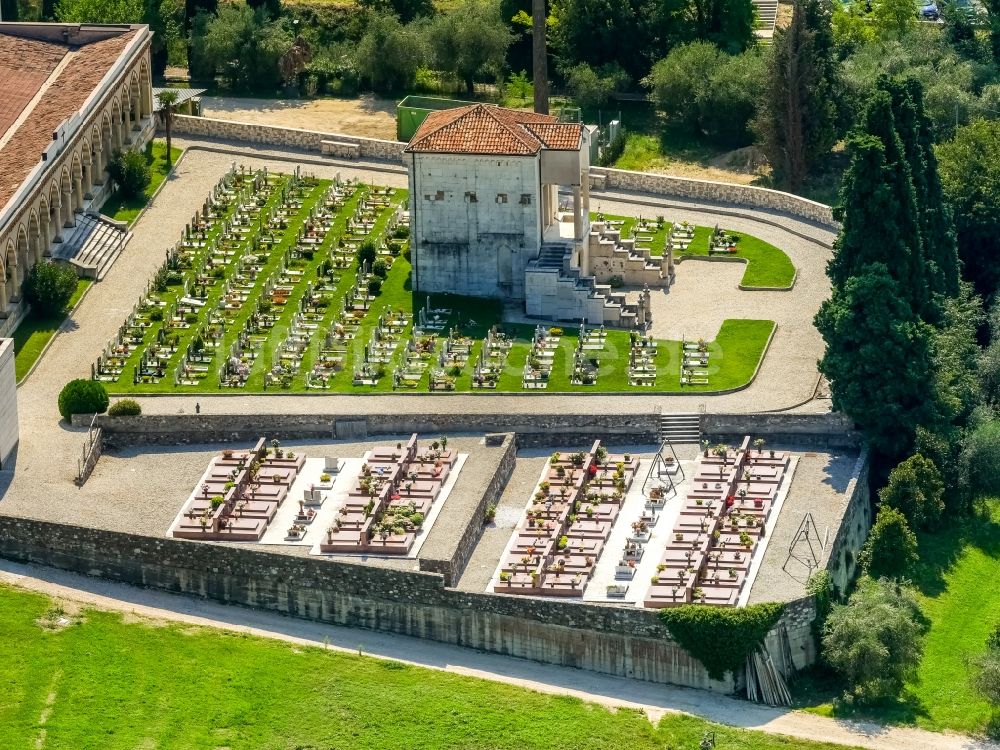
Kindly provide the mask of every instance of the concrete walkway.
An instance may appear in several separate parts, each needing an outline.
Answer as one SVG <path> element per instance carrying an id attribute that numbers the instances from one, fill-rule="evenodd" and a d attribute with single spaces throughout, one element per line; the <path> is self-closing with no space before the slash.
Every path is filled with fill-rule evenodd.
<path id="1" fill-rule="evenodd" d="M 151 619 L 211 627 L 294 643 L 365 654 L 432 669 L 510 684 L 546 693 L 572 696 L 613 708 L 624 707 L 642 710 L 654 723 L 668 713 L 686 713 L 727 725 L 798 738 L 878 750 L 1000 750 L 1000 745 L 955 734 L 940 734 L 910 727 L 888 727 L 867 723 L 836 720 L 796 711 L 774 709 L 712 693 L 622 679 L 584 671 L 535 663 L 402 636 L 339 627 L 285 617 L 272 613 L 169 594 L 35 566 L 29 566 L 0 560 L 0 582 L 103 609 Z"/>

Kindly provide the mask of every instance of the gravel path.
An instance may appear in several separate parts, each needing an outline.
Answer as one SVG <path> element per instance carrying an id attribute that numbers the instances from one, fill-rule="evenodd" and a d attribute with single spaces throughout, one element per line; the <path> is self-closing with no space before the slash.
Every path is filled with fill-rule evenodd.
<path id="1" fill-rule="evenodd" d="M 703 691 L 654 684 L 468 650 L 436 642 L 383 633 L 337 627 L 256 610 L 148 590 L 51 569 L 0 561 L 0 582 L 132 616 L 218 628 L 303 645 L 358 652 L 428 668 L 515 685 L 545 693 L 572 696 L 612 708 L 625 707 L 644 711 L 652 722 L 669 713 L 685 713 L 733 726 L 800 738 L 878 750 L 1000 750 L 1000 745 L 955 734 L 939 734 L 920 729 L 836 720 L 796 711 L 770 708 Z"/>

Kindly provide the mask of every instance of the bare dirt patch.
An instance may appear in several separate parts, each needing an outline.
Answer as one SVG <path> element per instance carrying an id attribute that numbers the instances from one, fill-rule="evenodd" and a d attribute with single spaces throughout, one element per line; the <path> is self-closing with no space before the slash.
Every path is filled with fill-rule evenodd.
<path id="1" fill-rule="evenodd" d="M 353 99 L 327 98 L 308 100 L 278 99 L 266 99 L 206 96 L 202 98 L 203 115 L 207 117 L 333 133 L 342 133 L 357 136 L 393 140 L 396 136 L 396 101 L 368 95 L 363 95 Z"/>
<path id="2" fill-rule="evenodd" d="M 69 599 L 53 598 L 49 607 L 44 614 L 35 621 L 40 628 L 49 632 L 59 632 L 73 625 L 83 622 L 83 606 L 80 602 Z"/>

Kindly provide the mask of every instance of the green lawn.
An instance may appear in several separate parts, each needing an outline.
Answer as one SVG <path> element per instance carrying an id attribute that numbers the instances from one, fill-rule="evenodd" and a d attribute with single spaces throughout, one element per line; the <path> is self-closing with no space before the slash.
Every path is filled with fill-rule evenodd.
<path id="1" fill-rule="evenodd" d="M 899 723 L 913 723 L 932 730 L 952 730 L 965 733 L 982 733 L 991 716 L 989 705 L 969 688 L 966 657 L 985 652 L 985 642 L 992 628 L 1000 622 L 1000 588 L 995 584 L 1000 575 L 1000 498 L 982 503 L 977 515 L 958 525 L 936 534 L 921 534 L 919 538 L 921 559 L 914 581 L 920 595 L 921 607 L 931 624 L 925 643 L 925 652 L 916 680 L 908 684 L 897 701 L 866 711 L 878 720 Z M 814 693 L 810 710 L 827 715 L 848 715 L 852 712 L 839 702 L 818 699 Z M 812 686 L 815 692 L 834 690 L 832 685 Z"/>
<path id="2" fill-rule="evenodd" d="M 130 224 L 135 221 L 139 213 L 147 204 L 154 193 L 167 176 L 169 170 L 166 159 L 166 144 L 162 141 L 152 141 L 146 148 L 147 161 L 150 166 L 151 181 L 142 195 L 131 199 L 125 199 L 116 191 L 106 201 L 100 210 L 103 214 L 116 220 L 126 222 Z M 172 148 L 173 163 L 180 157 L 182 150 L 178 148 Z"/>
<path id="3" fill-rule="evenodd" d="M 609 330 L 605 350 L 587 355 L 598 360 L 599 375 L 596 384 L 584 385 L 570 383 L 579 328 L 566 326 L 556 354 L 547 392 L 696 392 L 724 390 L 747 385 L 756 369 L 774 325 L 771 321 L 731 321 L 725 321 L 716 342 L 710 342 L 709 384 L 680 386 L 680 342 L 660 340 L 656 356 L 657 378 L 653 387 L 633 386 L 628 383 L 629 333 Z M 119 380 L 108 384 L 110 391 L 121 393 L 172 392 L 218 392 L 220 359 L 218 353 L 198 385 L 175 386 L 173 376 L 181 357 L 210 310 L 220 301 L 222 282 L 220 278 L 209 295 L 196 325 L 181 329 L 165 330 L 165 323 L 150 321 L 143 335 L 143 346 L 134 349 L 126 360 Z M 370 343 L 380 315 L 401 309 L 409 313 L 425 306 L 424 296 L 412 292 L 410 263 L 401 255 L 394 260 L 381 290 L 360 321 L 360 328 L 349 345 L 343 369 L 329 377 L 328 391 L 360 393 L 385 392 L 393 390 L 393 364 L 386 365 L 387 372 L 375 386 L 353 385 L 354 373 L 363 360 L 366 345 Z M 310 261 L 292 259 L 291 264 L 303 273 L 269 335 L 261 355 L 253 362 L 245 392 L 264 392 L 265 375 L 277 360 L 275 352 L 288 333 L 307 284 L 318 282 L 320 264 L 334 245 L 346 232 L 347 218 L 353 214 L 367 188 L 360 188 L 335 215 L 330 232 Z M 471 391 L 473 372 L 489 328 L 501 320 L 502 304 L 498 301 L 433 295 L 433 307 L 452 309 L 447 325 L 475 341 L 468 363 L 453 375 L 456 391 Z M 320 200 L 329 182 L 321 180 L 304 199 L 298 215 L 271 250 L 266 267 L 261 271 L 252 296 L 227 325 L 223 345 L 216 351 L 227 351 L 255 307 L 256 295 L 263 294 L 263 281 L 274 272 L 296 242 L 296 229 Z M 300 364 L 285 387 L 289 390 L 306 392 L 308 374 L 322 355 L 326 333 L 339 321 L 345 294 L 353 287 L 358 271 L 356 263 L 343 271 L 336 287 L 325 293 L 328 304 Z M 521 374 L 529 356 L 534 326 L 525 325 L 501 325 L 515 341 L 496 389 L 483 389 L 483 393 L 522 391 Z M 133 382 L 132 376 L 145 348 L 163 331 L 179 338 L 174 355 L 160 382 Z M 384 232 L 393 210 L 384 208 L 370 233 L 375 237 Z M 182 296 L 181 286 L 172 286 L 158 296 L 168 303 Z M 416 390 L 428 391 L 433 363 L 416 382 Z M 431 362 L 435 362 L 445 344 L 446 331 L 435 340 Z M 397 189 L 392 200 L 398 204 L 405 200 L 406 191 Z M 277 205 L 280 191 L 275 191 L 267 206 Z M 236 262 L 228 264 L 227 277 L 235 275 Z M 661 227 L 657 232 L 661 246 L 667 229 Z M 222 230 L 216 223 L 210 237 Z M 402 333 L 408 339 L 413 324 Z M 397 358 L 402 352 L 402 342 L 396 350 Z"/>
<path id="4" fill-rule="evenodd" d="M 789 257 L 780 249 L 751 235 L 739 232 L 731 232 L 727 230 L 727 234 L 737 234 L 739 239 L 736 245 L 736 254 L 727 257 L 743 258 L 748 262 L 741 282 L 744 286 L 765 288 L 786 289 L 792 285 L 796 271 Z M 681 257 L 690 256 L 708 256 L 710 229 L 706 234 L 698 235 L 705 228 L 699 227 L 695 231 L 695 237 L 688 249 Z"/>
<path id="5" fill-rule="evenodd" d="M 695 718 L 668 714 L 656 726 L 635 710 L 611 711 L 573 698 L 545 695 L 519 688 L 381 660 L 191 626 L 142 622 L 123 623 L 120 615 L 86 609 L 65 628 L 52 627 L 65 613 L 44 596 L 0 586 L 0 631 L 5 637 L 0 654 L 0 718 L 4 747 L 54 750 L 213 749 L 248 750 L 308 748 L 364 750 L 368 748 L 531 750 L 574 748 L 581 750 L 695 749 L 706 730 L 717 732 L 718 747 L 745 750 L 833 750 L 838 746 L 800 741 L 714 725 Z"/>
<path id="6" fill-rule="evenodd" d="M 37 316 L 32 312 L 19 324 L 13 334 L 15 353 L 15 363 L 16 379 L 18 383 L 26 375 L 40 355 L 48 342 L 66 319 L 66 314 L 51 316 Z M 68 305 L 67 309 L 72 310 L 92 282 L 86 279 L 80 279 Z"/>

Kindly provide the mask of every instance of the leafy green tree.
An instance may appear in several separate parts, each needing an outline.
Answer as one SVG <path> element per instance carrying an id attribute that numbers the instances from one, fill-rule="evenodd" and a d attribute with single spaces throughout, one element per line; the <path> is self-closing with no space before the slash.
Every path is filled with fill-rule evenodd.
<path id="1" fill-rule="evenodd" d="M 827 619 L 822 639 L 823 657 L 848 683 L 850 692 L 862 703 L 896 697 L 907 679 L 914 674 L 923 652 L 923 640 L 927 627 L 926 619 L 922 615 L 913 591 L 900 583 L 863 577 L 846 605 L 835 605 Z"/>
<path id="2" fill-rule="evenodd" d="M 76 289 L 78 281 L 77 274 L 71 266 L 44 260 L 33 266 L 28 272 L 24 281 L 23 290 L 26 301 L 31 305 L 32 313 L 41 317 L 47 317 L 60 313 L 65 309 Z"/>
<path id="3" fill-rule="evenodd" d="M 134 198 L 141 194 L 150 183 L 151 177 L 149 163 L 144 152 L 134 149 L 116 152 L 108 164 L 108 172 L 121 194 L 126 198 Z"/>
<path id="4" fill-rule="evenodd" d="M 988 300 L 992 300 L 1000 286 L 1000 232 L 996 231 L 1000 223 L 1000 122 L 981 120 L 957 130 L 954 139 L 937 147 L 943 191 L 953 209 L 958 242 L 958 250 L 966 277 L 975 284 L 976 290 Z"/>
<path id="5" fill-rule="evenodd" d="M 875 577 L 901 578 L 907 576 L 918 559 L 918 542 L 905 517 L 898 509 L 883 504 L 879 509 L 873 526 L 859 557 L 859 561 L 866 574 Z"/>
<path id="6" fill-rule="evenodd" d="M 396 15 L 403 23 L 408 23 L 419 17 L 428 17 L 433 16 L 435 12 L 433 0 L 358 0 L 358 5 L 362 8 L 369 10 L 381 15 L 388 14 Z"/>
<path id="7" fill-rule="evenodd" d="M 967 433 L 963 446 L 960 462 L 962 481 L 973 497 L 983 495 L 994 495 L 1000 488 L 1000 420 L 988 419 L 976 425 Z"/>
<path id="8" fill-rule="evenodd" d="M 768 61 L 766 85 L 762 93 L 754 126 L 778 182 L 792 190 L 798 190 L 817 163 L 825 159 L 838 139 L 838 78 L 833 56 L 833 37 L 831 27 L 831 5 L 829 0 L 802 0 L 795 4 L 790 25 L 776 33 Z"/>
<path id="9" fill-rule="evenodd" d="M 203 42 L 203 53 L 208 67 L 221 73 L 229 86 L 236 91 L 273 91 L 277 89 L 280 81 L 278 62 L 282 56 L 293 44 L 293 39 L 280 23 L 271 19 L 263 9 L 255 10 L 246 5 L 225 4 L 219 7 L 218 15 L 208 22 Z"/>
<path id="10" fill-rule="evenodd" d="M 871 16 L 876 32 L 884 38 L 898 38 L 903 36 L 917 24 L 916 10 L 912 0 L 876 0 L 873 4 Z"/>
<path id="11" fill-rule="evenodd" d="M 168 168 L 172 163 L 172 133 L 173 109 L 179 97 L 178 91 L 170 89 L 165 89 L 157 94 L 157 98 L 162 108 L 164 120 L 165 135 L 166 143 L 166 157 Z"/>
<path id="12" fill-rule="evenodd" d="M 984 0 L 983 4 L 987 11 L 988 15 L 989 36 L 990 46 L 994 61 L 1000 64 L 1000 0 Z"/>
<path id="13" fill-rule="evenodd" d="M 753 42 L 754 9 L 751 0 L 690 0 L 686 15 L 692 27 L 689 33 L 690 38 L 710 41 L 726 52 L 737 54 L 752 46 Z M 673 7 L 675 2 L 661 2 L 661 7 Z"/>
<path id="14" fill-rule="evenodd" d="M 76 379 L 71 381 L 63 388 L 58 397 L 58 407 L 60 413 L 66 421 L 70 421 L 72 414 L 83 414 L 102 413 L 108 408 L 109 400 L 105 386 L 97 381 L 86 379 Z"/>
<path id="15" fill-rule="evenodd" d="M 554 54 L 568 67 L 583 62 L 595 67 L 616 63 L 621 64 L 632 80 L 638 80 L 648 72 L 654 50 L 663 49 L 663 39 L 658 35 L 663 25 L 651 23 L 649 0 L 552 0 L 550 10 L 553 21 L 549 37 Z"/>
<path id="16" fill-rule="evenodd" d="M 972 292 L 971 284 L 963 282 L 956 297 L 940 297 L 940 318 L 933 334 L 934 342 L 934 374 L 943 409 L 951 421 L 964 424 L 982 402 L 983 388 L 978 366 L 982 357 L 982 351 L 978 343 L 978 330 L 985 320 L 981 299 Z"/>
<path id="17" fill-rule="evenodd" d="M 931 460 L 919 454 L 914 454 L 894 467 L 889 475 L 887 484 L 879 491 L 879 498 L 882 506 L 896 509 L 905 516 L 907 521 L 912 527 L 930 530 L 940 521 L 944 506 L 944 482 L 938 469 Z"/>
<path id="18" fill-rule="evenodd" d="M 706 42 L 695 42 L 676 47 L 664 58 L 656 63 L 647 77 L 643 80 L 658 108 L 665 112 L 668 119 L 682 123 L 696 132 L 701 129 L 701 114 L 699 98 L 704 87 L 722 64 L 724 56 L 713 44 Z"/>
<path id="19" fill-rule="evenodd" d="M 814 321 L 826 343 L 826 350 L 819 364 L 820 371 L 830 380 L 834 407 L 848 415 L 865 431 L 875 449 L 889 456 L 900 456 L 911 447 L 917 426 L 936 424 L 940 419 L 940 408 L 933 378 L 928 377 L 932 367 L 930 327 L 918 318 L 902 294 L 899 282 L 892 278 L 883 263 L 872 263 L 834 290 L 832 297 L 823 303 Z"/>
<path id="20" fill-rule="evenodd" d="M 506 54 L 514 38 L 507 24 L 501 16 L 499 3 L 494 0 L 463 0 L 454 10 L 438 15 L 431 23 L 428 30 L 428 41 L 437 69 L 445 72 L 463 82 L 469 95 L 474 94 L 474 82 L 477 77 L 487 76 L 494 80 L 501 75 L 506 62 Z"/>
<path id="21" fill-rule="evenodd" d="M 622 89 L 628 84 L 628 75 L 618 66 L 607 66 L 600 70 L 596 70 L 585 63 L 581 63 L 565 71 L 566 83 L 574 102 L 580 107 L 586 110 L 594 110 L 605 106 L 615 91 Z"/>
<path id="22" fill-rule="evenodd" d="M 394 15 L 374 14 L 369 17 L 369 21 L 364 34 L 358 43 L 355 56 L 356 66 L 362 79 L 377 91 L 390 91 L 406 89 L 412 85 L 417 70 L 427 58 L 427 51 L 423 36 L 414 25 L 404 26 Z"/>
<path id="23" fill-rule="evenodd" d="M 938 467 L 945 486 L 944 500 L 946 510 L 951 514 L 967 514 L 971 509 L 968 492 L 961 482 L 960 459 L 962 446 L 963 430 L 951 424 L 943 424 L 931 429 L 922 426 L 917 428 L 914 447 L 916 452 L 927 457 Z"/>
<path id="24" fill-rule="evenodd" d="M 143 22 L 145 10 L 143 0 L 58 0 L 56 7 L 56 16 L 60 22 L 69 23 L 128 24 Z"/>
<path id="25" fill-rule="evenodd" d="M 6 22 L 13 22 L 19 20 L 19 10 L 17 0 L 0 0 L 0 17 Z"/>
<path id="26" fill-rule="evenodd" d="M 1000 708 L 1000 625 L 994 627 L 986 643 L 986 648 L 984 652 L 970 657 L 967 662 L 970 678 L 970 683 L 973 690 L 986 700 L 995 711 Z M 995 738 L 996 730 L 989 733 Z M 992 729 L 996 722 L 990 722 Z"/>

